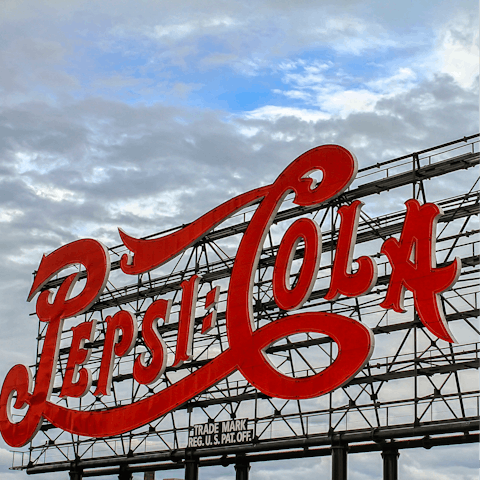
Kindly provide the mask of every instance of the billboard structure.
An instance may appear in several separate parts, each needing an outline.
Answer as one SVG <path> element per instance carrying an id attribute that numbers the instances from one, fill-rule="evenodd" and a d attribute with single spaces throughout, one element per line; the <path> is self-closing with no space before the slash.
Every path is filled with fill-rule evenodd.
<path id="1" fill-rule="evenodd" d="M 0 396 L 0 430 L 5 441 L 15 448 L 30 447 L 15 454 L 13 466 L 30 474 L 67 470 L 72 479 L 106 474 L 129 480 L 134 472 L 185 469 L 185 479 L 197 479 L 199 466 L 234 465 L 237 479 L 247 479 L 251 462 L 332 455 L 332 479 L 347 479 L 347 453 L 382 452 L 385 478 L 395 480 L 400 449 L 478 442 L 479 419 L 478 358 L 478 235 L 478 182 L 469 169 L 480 162 L 476 135 L 358 170 L 355 157 L 342 147 L 327 145 L 310 150 L 293 161 L 273 183 L 239 195 L 187 225 L 137 240 L 120 230 L 123 244 L 109 249 L 92 239 L 74 241 L 43 257 L 28 297 L 35 300 L 39 322 L 36 364 L 30 368 L 17 364 L 7 374 Z"/>

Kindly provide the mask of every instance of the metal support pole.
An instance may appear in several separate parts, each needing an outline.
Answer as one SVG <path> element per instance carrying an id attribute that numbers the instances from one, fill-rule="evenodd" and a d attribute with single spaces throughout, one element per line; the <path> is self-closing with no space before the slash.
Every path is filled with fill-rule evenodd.
<path id="1" fill-rule="evenodd" d="M 131 472 L 127 470 L 128 466 L 124 465 L 121 465 L 120 467 L 120 471 L 118 477 L 119 480 L 133 480 L 133 477 Z"/>
<path id="2" fill-rule="evenodd" d="M 192 453 L 187 453 L 185 460 L 185 480 L 198 480 L 198 476 L 199 472 L 198 471 L 199 467 L 198 460 L 193 457 Z"/>
<path id="3" fill-rule="evenodd" d="M 383 480 L 398 480 L 398 462 L 399 452 L 397 448 L 389 448 L 382 451 L 383 465 Z"/>
<path id="4" fill-rule="evenodd" d="M 235 468 L 236 474 L 236 480 L 248 480 L 249 476 L 250 465 L 248 461 L 246 460 L 245 455 L 237 455 L 236 458 Z"/>
<path id="5" fill-rule="evenodd" d="M 69 479 L 72 480 L 82 480 L 83 477 L 82 472 L 83 474 L 82 469 L 71 469 L 69 472 Z"/>
<path id="6" fill-rule="evenodd" d="M 348 444 L 333 444 L 331 448 L 332 452 L 332 480 L 347 480 L 347 456 Z"/>

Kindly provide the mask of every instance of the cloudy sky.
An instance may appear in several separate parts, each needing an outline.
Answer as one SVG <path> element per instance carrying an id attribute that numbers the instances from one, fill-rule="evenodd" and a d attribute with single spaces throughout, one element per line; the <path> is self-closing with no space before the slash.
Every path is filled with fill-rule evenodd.
<path id="1" fill-rule="evenodd" d="M 0 226 L 1 230 L 0 307 L 0 375 L 2 379 L 14 363 L 33 363 L 37 322 L 28 315 L 33 309 L 25 300 L 41 255 L 78 238 L 93 237 L 110 246 L 120 244 L 117 226 L 134 235 L 145 235 L 190 221 L 232 196 L 272 181 L 291 160 L 316 145 L 335 142 L 355 152 L 361 167 L 478 132 L 478 6 L 475 0 L 440 1 L 422 0 L 352 0 L 162 1 L 2 0 L 0 19 Z M 419 452 L 402 453 L 401 478 L 426 479 L 442 464 L 443 478 L 476 479 L 475 447 L 455 447 L 455 457 L 447 461 L 446 449 L 431 450 L 424 465 Z M 350 473 L 353 480 L 381 478 L 381 458 L 376 455 L 350 459 Z M 289 467 L 304 478 L 329 472 L 328 459 L 293 462 Z M 11 460 L 4 443 L 0 443 L 0 475 L 7 480 L 26 479 L 23 473 L 6 471 Z M 274 479 L 286 467 L 265 464 L 252 467 L 252 479 Z M 215 478 L 233 478 L 233 472 L 211 469 Z"/>

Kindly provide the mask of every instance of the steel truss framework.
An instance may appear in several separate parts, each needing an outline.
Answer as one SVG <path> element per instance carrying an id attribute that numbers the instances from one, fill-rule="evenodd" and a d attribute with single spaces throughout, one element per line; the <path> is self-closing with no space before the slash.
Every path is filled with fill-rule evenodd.
<path id="1" fill-rule="evenodd" d="M 237 478 L 248 478 L 248 463 L 267 460 L 332 455 L 334 478 L 346 478 L 346 452 L 383 451 L 385 469 L 395 469 L 398 449 L 478 442 L 480 398 L 477 377 L 479 363 L 478 290 L 478 226 L 479 196 L 472 168 L 480 162 L 477 135 L 361 169 L 353 185 L 342 196 L 326 204 L 308 208 L 295 206 L 287 198 L 264 244 L 254 286 L 254 309 L 257 328 L 287 315 L 274 302 L 272 292 L 272 272 L 278 247 L 284 231 L 299 215 L 315 219 L 322 228 L 322 260 L 316 285 L 303 310 L 332 312 L 355 318 L 372 328 L 377 343 L 371 360 L 348 384 L 323 397 L 309 400 L 281 400 L 268 397 L 251 386 L 236 372 L 167 415 L 129 433 L 110 438 L 92 439 L 66 433 L 45 422 L 27 451 L 14 453 L 14 467 L 32 474 L 69 470 L 71 478 L 111 474 L 130 479 L 132 472 L 186 468 L 186 478 L 196 478 L 199 466 L 236 464 Z M 158 392 L 196 370 L 228 347 L 225 325 L 225 307 L 229 276 L 235 259 L 235 251 L 256 205 L 224 223 L 166 266 L 133 279 L 119 271 L 119 258 L 126 251 L 123 245 L 111 248 L 112 272 L 105 292 L 89 312 L 65 323 L 52 401 L 76 409 L 97 410 L 134 402 Z M 158 329 L 167 345 L 170 365 L 175 351 L 182 281 L 195 274 L 202 275 L 196 313 L 193 360 L 177 368 L 168 367 L 159 381 L 149 387 L 137 384 L 132 377 L 132 360 L 145 349 L 140 335 L 130 356 L 115 359 L 112 396 L 96 397 L 90 393 L 80 399 L 58 398 L 68 358 L 72 325 L 96 317 L 97 327 L 88 366 L 97 379 L 105 333 L 105 318 L 123 308 L 135 313 L 140 327 L 145 310 L 155 299 L 172 298 L 172 319 Z M 391 270 L 386 257 L 378 253 L 384 240 L 401 232 L 405 211 L 376 215 L 400 206 L 410 198 L 436 202 L 444 211 L 437 227 L 437 265 L 447 264 L 459 256 L 463 267 L 457 284 L 441 296 L 446 318 L 459 343 L 449 344 L 435 338 L 425 329 L 415 313 L 411 296 L 406 296 L 407 313 L 399 314 L 381 309 Z M 367 296 L 325 301 L 340 223 L 338 208 L 357 199 L 366 201 L 358 230 L 355 257 L 366 254 L 375 257 L 379 270 L 378 284 Z M 300 333 L 277 342 L 266 351 L 271 361 L 284 373 L 295 377 L 316 374 L 335 360 L 336 346 L 328 337 Z M 195 424 L 231 419 L 247 417 L 254 432 L 254 443 L 232 446 L 186 449 L 189 428 Z M 215 284 L 221 287 L 216 328 L 207 334 L 201 334 L 205 295 Z M 303 257 L 302 243 L 296 250 L 291 279 L 294 283 Z M 39 323 L 37 363 L 42 350 L 46 326 Z M 59 287 L 65 276 L 51 281 L 47 288 Z"/>

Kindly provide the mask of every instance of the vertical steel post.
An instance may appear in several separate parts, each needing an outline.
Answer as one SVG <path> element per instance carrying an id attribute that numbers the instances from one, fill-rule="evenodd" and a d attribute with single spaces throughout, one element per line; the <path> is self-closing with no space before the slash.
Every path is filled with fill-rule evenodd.
<path id="1" fill-rule="evenodd" d="M 236 474 L 236 480 L 248 480 L 249 476 L 250 465 L 248 461 L 246 460 L 245 455 L 237 455 L 236 458 L 235 468 Z"/>
<path id="2" fill-rule="evenodd" d="M 332 480 L 347 480 L 347 454 L 348 444 L 332 444 L 331 451 L 332 449 Z"/>
<path id="3" fill-rule="evenodd" d="M 83 477 L 82 473 L 83 475 L 82 469 L 74 468 L 73 468 L 69 471 L 69 479 L 72 480 L 82 480 Z"/>
<path id="4" fill-rule="evenodd" d="M 412 156 L 412 172 L 413 176 L 412 183 L 413 190 L 412 194 L 412 198 L 416 199 L 416 168 L 415 161 L 417 157 L 418 159 L 418 154 L 414 153 Z"/>
<path id="5" fill-rule="evenodd" d="M 388 448 L 382 451 L 383 465 L 383 480 L 398 480 L 398 464 L 399 452 L 397 448 Z"/>
<path id="6" fill-rule="evenodd" d="M 185 462 L 185 480 L 198 480 L 198 468 L 199 470 L 198 460 L 194 458 L 192 453 L 188 452 L 186 455 Z"/>
<path id="7" fill-rule="evenodd" d="M 128 466 L 129 465 L 121 465 L 118 477 L 118 480 L 133 480 L 133 476 L 131 472 L 127 470 Z"/>

